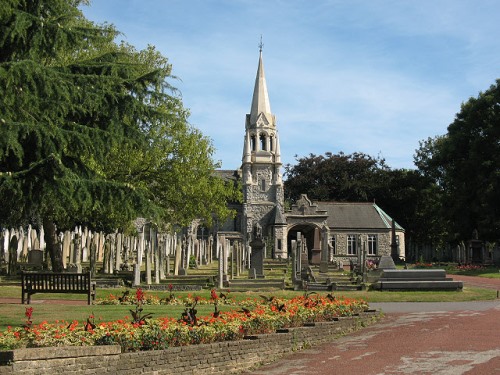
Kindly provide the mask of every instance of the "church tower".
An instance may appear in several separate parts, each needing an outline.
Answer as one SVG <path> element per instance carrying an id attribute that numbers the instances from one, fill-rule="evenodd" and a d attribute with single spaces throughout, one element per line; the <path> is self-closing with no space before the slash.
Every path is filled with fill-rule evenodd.
<path id="1" fill-rule="evenodd" d="M 261 42 L 258 66 L 250 112 L 246 115 L 245 132 L 242 162 L 243 200 L 243 230 L 248 244 L 257 230 L 266 241 L 266 246 L 273 248 L 267 250 L 267 254 L 277 258 L 287 258 L 286 223 L 283 209 L 284 197 L 283 184 L 281 170 L 282 165 L 280 153 L 280 146 L 275 114 L 272 114 L 264 71 L 262 55 L 262 44 Z"/>

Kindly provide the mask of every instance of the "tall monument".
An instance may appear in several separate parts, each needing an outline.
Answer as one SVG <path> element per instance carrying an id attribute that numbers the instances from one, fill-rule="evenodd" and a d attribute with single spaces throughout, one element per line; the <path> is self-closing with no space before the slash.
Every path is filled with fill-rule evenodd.
<path id="1" fill-rule="evenodd" d="M 262 53 L 262 41 L 260 46 L 259 60 L 250 113 L 246 115 L 244 144 L 242 161 L 243 201 L 243 227 L 245 231 L 246 243 L 249 245 L 256 233 L 260 233 L 265 240 L 266 246 L 271 247 L 267 249 L 267 253 L 275 258 L 287 258 L 286 227 L 286 221 L 283 210 L 284 194 L 281 170 L 282 165 L 278 132 L 276 121 L 276 116 L 272 114 L 264 71 Z"/>

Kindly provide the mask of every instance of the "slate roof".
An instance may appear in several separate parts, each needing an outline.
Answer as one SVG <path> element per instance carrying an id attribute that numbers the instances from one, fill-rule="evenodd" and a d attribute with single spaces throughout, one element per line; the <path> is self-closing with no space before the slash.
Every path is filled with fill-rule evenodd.
<path id="1" fill-rule="evenodd" d="M 286 225 L 286 219 L 282 213 L 281 212 L 280 206 L 276 205 L 273 211 L 273 216 L 271 224 L 278 225 Z"/>
<path id="2" fill-rule="evenodd" d="M 327 211 L 328 217 L 327 222 L 329 227 L 339 229 L 390 229 L 392 225 L 392 218 L 388 215 L 379 207 L 374 203 L 330 202 L 314 202 L 318 205 L 318 209 Z M 396 221 L 395 225 L 397 230 L 404 230 Z"/>
<path id="3" fill-rule="evenodd" d="M 224 180 L 236 180 L 236 181 L 240 179 L 240 171 L 236 170 L 225 170 L 219 169 L 214 171 L 214 175 Z"/>

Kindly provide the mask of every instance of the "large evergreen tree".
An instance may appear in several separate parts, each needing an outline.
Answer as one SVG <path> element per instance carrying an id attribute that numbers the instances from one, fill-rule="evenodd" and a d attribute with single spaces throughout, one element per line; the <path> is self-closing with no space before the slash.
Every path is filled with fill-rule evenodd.
<path id="1" fill-rule="evenodd" d="M 442 218 L 449 224 L 450 240 L 455 241 L 467 240 L 471 238 L 473 231 L 477 230 L 482 239 L 490 241 L 498 241 L 500 234 L 500 158 L 500 79 L 487 90 L 479 94 L 477 98 L 471 98 L 463 104 L 453 123 L 449 125 L 447 134 L 421 142 L 421 146 L 416 155 L 415 162 L 421 173 L 433 179 L 442 191 Z"/>
<path id="2" fill-rule="evenodd" d="M 114 41 L 118 33 L 111 25 L 97 25 L 85 19 L 79 7 L 87 3 L 81 0 L 5 0 L 0 5 L 0 168 L 0 226 L 34 223 L 43 224 L 48 233 L 47 244 L 54 270 L 60 270 L 62 264 L 56 244 L 55 227 L 69 228 L 77 224 L 86 224 L 92 228 L 106 230 L 123 227 L 133 218 L 142 215 L 159 220 L 168 218 L 183 224 L 200 215 L 210 221 L 212 213 L 228 215 L 224 199 L 235 192 L 211 177 L 215 166 L 211 159 L 213 150 L 210 142 L 187 123 L 188 112 L 182 107 L 182 101 L 166 80 L 171 77 L 171 65 L 151 47 L 139 52 L 127 45 L 117 45 Z"/>

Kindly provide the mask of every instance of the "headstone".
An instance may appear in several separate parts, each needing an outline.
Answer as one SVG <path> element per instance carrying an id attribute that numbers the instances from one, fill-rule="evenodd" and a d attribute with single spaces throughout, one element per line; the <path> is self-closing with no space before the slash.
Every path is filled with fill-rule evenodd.
<path id="1" fill-rule="evenodd" d="M 320 232 L 319 228 L 315 228 L 314 230 L 313 247 L 311 250 L 312 255 L 311 258 L 311 264 L 320 264 L 321 260 L 321 247 L 320 236 Z"/>
<path id="2" fill-rule="evenodd" d="M 8 270 L 8 274 L 12 276 L 17 274 L 17 256 L 18 240 L 16 235 L 13 235 L 10 240 L 9 245 L 9 257 Z"/>
<path id="3" fill-rule="evenodd" d="M 95 237 L 94 238 L 91 242 L 90 247 L 90 268 L 91 278 L 94 278 L 96 273 L 96 269 L 97 251 L 97 243 L 95 243 L 99 240 Z"/>
<path id="4" fill-rule="evenodd" d="M 385 255 L 381 257 L 379 262 L 378 269 L 385 270 L 396 269 L 396 267 L 394 261 L 392 257 L 387 255 Z"/>
<path id="5" fill-rule="evenodd" d="M 254 268 L 257 276 L 264 276 L 264 266 L 263 268 L 264 258 L 265 244 L 261 238 L 254 238 L 250 243 L 251 249 L 250 268 Z"/>
<path id="6" fill-rule="evenodd" d="M 297 245 L 296 240 L 292 240 L 291 242 L 292 260 L 292 282 L 294 285 L 297 280 L 297 275 L 299 269 L 300 271 L 300 266 L 297 262 L 301 259 L 297 257 Z"/>
<path id="7" fill-rule="evenodd" d="M 175 256 L 174 271 L 174 275 L 178 275 L 179 270 L 180 266 L 182 250 L 180 242 L 177 242 L 177 244 L 175 250 Z"/>
<path id="8" fill-rule="evenodd" d="M 181 276 L 186 276 L 187 274 L 186 269 L 181 267 L 180 269 L 179 267 L 178 275 Z"/>
<path id="9" fill-rule="evenodd" d="M 68 259 L 70 255 L 71 241 L 71 234 L 69 231 L 65 231 L 63 236 L 62 247 L 62 257 L 63 267 L 66 268 L 67 259 Z"/>
<path id="10" fill-rule="evenodd" d="M 329 250 L 329 234 L 328 229 L 325 225 L 322 230 L 322 247 L 321 258 L 320 269 L 320 273 L 326 273 L 328 272 Z"/>
<path id="11" fill-rule="evenodd" d="M 147 285 L 151 285 L 152 281 L 151 270 L 152 272 L 152 246 L 151 241 L 148 241 L 146 245 L 146 283 Z"/>
<path id="12" fill-rule="evenodd" d="M 247 271 L 249 271 L 249 279 L 256 279 L 257 277 L 257 273 L 255 268 L 251 268 Z"/>
<path id="13" fill-rule="evenodd" d="M 123 240 L 123 234 L 121 233 L 117 233 L 116 236 L 116 241 L 115 260 L 114 270 L 118 270 L 121 268 L 122 260 Z"/>
<path id="14" fill-rule="evenodd" d="M 141 284 L 140 270 L 140 266 L 136 263 L 135 265 L 134 263 L 134 281 L 133 286 L 137 286 Z"/>

